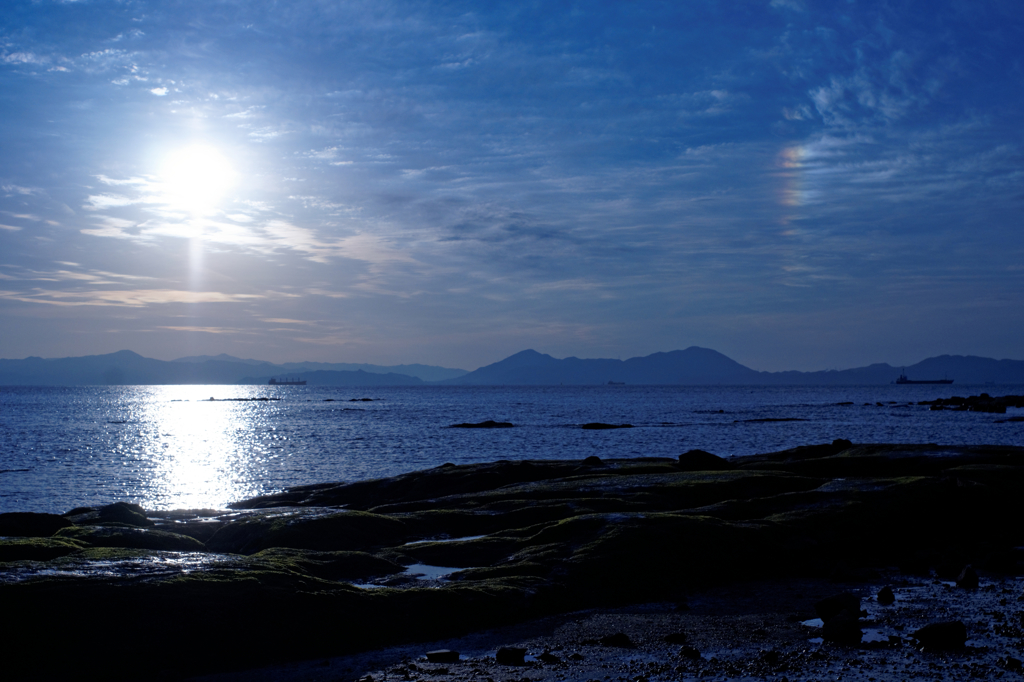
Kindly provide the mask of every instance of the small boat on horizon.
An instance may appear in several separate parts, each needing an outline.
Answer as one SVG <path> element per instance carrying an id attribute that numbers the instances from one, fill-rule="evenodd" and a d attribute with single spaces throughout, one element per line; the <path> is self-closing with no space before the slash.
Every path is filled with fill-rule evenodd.
<path id="1" fill-rule="evenodd" d="M 302 380 L 297 377 L 293 379 L 287 379 L 277 380 L 276 378 L 272 378 L 269 380 L 268 385 L 273 385 L 277 386 L 286 385 L 306 385 L 306 380 Z"/>
<path id="2" fill-rule="evenodd" d="M 952 384 L 954 380 L 950 379 L 924 380 L 912 380 L 907 377 L 905 373 L 901 373 L 895 382 L 897 384 Z"/>

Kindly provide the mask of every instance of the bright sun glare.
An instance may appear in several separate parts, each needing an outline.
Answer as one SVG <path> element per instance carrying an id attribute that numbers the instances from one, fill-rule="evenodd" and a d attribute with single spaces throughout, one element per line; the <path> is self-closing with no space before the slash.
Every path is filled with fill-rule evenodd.
<path id="1" fill-rule="evenodd" d="M 161 176 L 165 187 L 167 201 L 176 208 L 193 213 L 202 213 L 214 208 L 234 182 L 235 172 L 226 158 L 214 148 L 203 145 L 194 145 L 176 150 L 167 157 L 164 163 Z"/>

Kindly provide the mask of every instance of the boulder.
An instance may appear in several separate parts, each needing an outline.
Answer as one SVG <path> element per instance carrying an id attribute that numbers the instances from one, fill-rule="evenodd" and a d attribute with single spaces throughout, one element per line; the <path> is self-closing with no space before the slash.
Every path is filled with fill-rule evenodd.
<path id="1" fill-rule="evenodd" d="M 923 648 L 936 649 L 954 649 L 961 648 L 965 645 L 967 638 L 967 632 L 965 624 L 961 621 L 949 621 L 929 624 L 914 632 L 912 636 Z"/>
<path id="2" fill-rule="evenodd" d="M 844 611 L 854 614 L 860 615 L 860 598 L 850 592 L 845 592 L 828 597 L 817 602 L 813 605 L 819 618 L 825 623 Z"/>
<path id="3" fill-rule="evenodd" d="M 859 610 L 850 610 L 844 609 L 827 620 L 823 619 L 822 638 L 826 641 L 849 645 L 855 645 L 860 643 L 862 636 L 859 619 L 860 614 Z"/>
<path id="4" fill-rule="evenodd" d="M 697 660 L 701 658 L 699 650 L 692 646 L 688 645 L 683 645 L 680 649 L 678 653 L 681 656 L 687 658 L 691 660 Z"/>
<path id="5" fill-rule="evenodd" d="M 895 602 L 895 596 L 891 587 L 885 586 L 879 590 L 876 596 L 877 603 L 883 606 L 889 606 Z"/>
<path id="6" fill-rule="evenodd" d="M 684 471 L 715 471 L 728 470 L 734 468 L 727 460 L 723 458 L 703 450 L 695 449 L 679 455 L 678 460 L 680 469 Z"/>
<path id="7" fill-rule="evenodd" d="M 956 583 L 957 586 L 964 589 L 976 589 L 979 585 L 979 578 L 977 573 L 973 567 L 968 564 L 961 572 L 957 578 Z"/>

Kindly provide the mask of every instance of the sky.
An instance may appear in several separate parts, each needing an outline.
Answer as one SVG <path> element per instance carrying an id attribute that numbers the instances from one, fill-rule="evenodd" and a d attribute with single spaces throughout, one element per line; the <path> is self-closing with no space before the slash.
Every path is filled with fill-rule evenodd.
<path id="1" fill-rule="evenodd" d="M 0 27 L 0 358 L 81 356 L 127 349 L 158 359 L 221 353 L 262 360 L 432 364 L 471 370 L 530 347 L 556 357 L 625 358 L 697 345 L 715 349 L 756 370 L 852 368 L 879 361 L 904 366 L 941 353 L 1024 359 L 1024 18 L 1019 1 L 706 0 L 609 2 L 324 1 L 3 0 Z"/>

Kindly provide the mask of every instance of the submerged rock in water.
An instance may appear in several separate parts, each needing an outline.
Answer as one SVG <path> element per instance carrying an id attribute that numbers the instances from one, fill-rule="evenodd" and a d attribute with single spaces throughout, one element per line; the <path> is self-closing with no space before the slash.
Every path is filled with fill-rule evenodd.
<path id="1" fill-rule="evenodd" d="M 462 423 L 449 425 L 449 428 L 481 428 L 485 429 L 502 428 L 509 428 L 514 427 L 514 424 L 507 422 L 498 422 L 491 420 L 487 420 L 479 423 Z"/>

